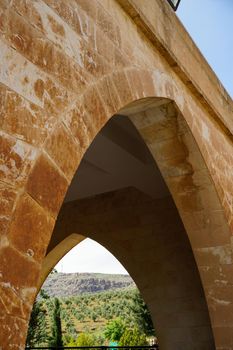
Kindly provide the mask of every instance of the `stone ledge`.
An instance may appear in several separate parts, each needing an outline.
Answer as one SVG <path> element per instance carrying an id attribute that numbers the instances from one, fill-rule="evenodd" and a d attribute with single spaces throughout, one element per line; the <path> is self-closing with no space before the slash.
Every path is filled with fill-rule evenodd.
<path id="1" fill-rule="evenodd" d="M 225 132 L 231 137 L 233 128 L 232 120 L 233 116 L 233 104 L 232 100 L 207 62 L 188 34 L 179 20 L 174 14 L 167 3 L 163 0 L 149 0 L 145 2 L 144 0 L 116 0 L 120 5 L 132 19 L 135 23 L 153 44 L 185 84 L 200 101 Z M 158 11 L 163 18 L 162 21 L 159 20 Z M 173 36 L 170 38 L 171 32 Z"/>

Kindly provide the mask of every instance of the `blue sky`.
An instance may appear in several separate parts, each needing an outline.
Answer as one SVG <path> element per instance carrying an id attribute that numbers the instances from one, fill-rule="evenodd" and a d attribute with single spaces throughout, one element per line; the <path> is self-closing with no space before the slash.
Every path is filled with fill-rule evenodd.
<path id="1" fill-rule="evenodd" d="M 233 0 L 181 0 L 177 13 L 178 16 L 193 39 L 228 92 L 233 97 Z"/>
<path id="2" fill-rule="evenodd" d="M 181 0 L 177 14 L 187 30 L 219 78 L 230 95 L 233 96 L 233 0 Z M 71 250 L 60 262 L 57 266 L 58 271 L 67 272 L 91 272 L 114 273 L 127 273 L 117 260 L 104 248 L 95 242 L 87 239 Z"/>

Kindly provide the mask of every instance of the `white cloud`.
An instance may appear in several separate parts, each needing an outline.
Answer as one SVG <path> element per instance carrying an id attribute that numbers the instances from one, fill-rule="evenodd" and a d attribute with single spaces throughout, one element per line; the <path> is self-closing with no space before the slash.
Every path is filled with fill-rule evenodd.
<path id="1" fill-rule="evenodd" d="M 88 272 L 118 274 L 128 274 L 128 273 L 116 258 L 106 249 L 102 246 L 96 242 L 90 239 L 86 239 L 80 243 L 62 258 L 55 268 L 60 272 L 64 272 L 68 273 L 75 272 Z"/>

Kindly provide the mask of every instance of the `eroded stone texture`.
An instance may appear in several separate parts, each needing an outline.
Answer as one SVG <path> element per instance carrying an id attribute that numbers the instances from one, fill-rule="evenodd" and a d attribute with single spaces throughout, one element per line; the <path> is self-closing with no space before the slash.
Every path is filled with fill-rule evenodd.
<path id="1" fill-rule="evenodd" d="M 8 238 L 15 248 L 27 256 L 31 257 L 33 260 L 37 261 L 41 259 L 44 255 L 46 251 L 49 239 L 49 235 L 52 229 L 53 229 L 54 221 L 49 215 L 49 214 L 40 207 L 37 202 L 27 195 L 24 195 L 18 202 L 9 232 Z M 35 229 L 32 235 L 31 228 L 35 225 Z"/>
<path id="2" fill-rule="evenodd" d="M 1 329 L 1 345 L 2 349 L 21 350 L 25 349 L 24 348 L 23 343 L 24 345 L 24 339 L 25 335 L 24 335 L 27 331 L 27 322 L 24 320 L 16 316 L 12 316 L 5 314 L 2 318 L 0 315 Z"/>
<path id="3" fill-rule="evenodd" d="M 46 209 L 54 215 L 56 215 L 59 210 L 62 201 L 68 185 L 66 178 L 60 173 L 58 169 L 49 158 L 44 155 L 41 155 L 34 167 L 28 179 L 27 188 L 28 193 Z"/>
<path id="4" fill-rule="evenodd" d="M 56 119 L 54 115 L 50 113 L 45 115 L 44 111 L 38 106 L 24 99 L 18 94 L 9 89 L 2 85 L 0 87 L 0 116 L 2 128 L 3 130 L 12 135 L 14 135 L 18 138 L 31 144 L 37 146 L 41 145 L 50 132 Z M 37 92 L 41 98 L 43 93 L 43 92 Z M 35 85 L 38 86 L 39 79 Z"/>
<path id="5" fill-rule="evenodd" d="M 79 145 L 79 151 L 83 152 L 83 154 L 97 133 L 97 129 L 92 121 L 91 115 L 87 114 L 87 112 L 82 105 L 79 100 L 78 100 L 73 107 L 69 111 L 66 115 L 65 118 L 64 122 L 75 138 Z"/>
<path id="6" fill-rule="evenodd" d="M 37 282 L 39 270 L 39 265 L 35 262 L 29 257 L 25 256 L 18 251 L 14 248 L 10 246 L 9 241 L 5 240 L 4 244 L 1 249 L 0 263 L 1 269 L 0 271 L 1 275 L 1 281 L 2 281 L 12 287 L 13 290 L 20 292 L 21 288 L 25 288 L 35 287 Z"/>
<path id="7" fill-rule="evenodd" d="M 75 139 L 72 139 L 71 135 L 64 124 L 57 127 L 54 131 L 52 135 L 48 140 L 45 146 L 47 152 L 56 162 L 65 175 L 70 179 L 71 179 L 78 165 L 81 160 L 82 155 L 82 151 L 80 147 L 79 148 L 79 143 L 75 142 Z"/>
<path id="8" fill-rule="evenodd" d="M 6 234 L 8 225 L 10 221 L 11 215 L 13 211 L 14 205 L 14 203 L 16 199 L 17 194 L 10 186 L 6 186 L 6 184 L 0 182 L 0 213 L 1 211 L 0 220 L 0 228 L 1 236 L 3 236 Z"/>
<path id="9" fill-rule="evenodd" d="M 231 316 L 225 314 L 231 309 L 232 299 L 227 300 L 232 286 L 232 243 L 233 217 L 232 194 L 232 132 L 233 108 L 232 101 L 202 57 L 166 2 L 161 0 L 56 0 L 17 0 L 9 1 L 1 0 L 0 5 L 0 187 L 1 194 L 0 203 L 0 258 L 3 280 L 11 290 L 2 285 L 3 318 L 1 322 L 0 345 L 4 349 L 18 349 L 24 345 L 26 331 L 20 332 L 18 313 L 22 303 L 28 303 L 28 308 L 20 319 L 24 329 L 38 278 L 39 264 L 33 260 L 41 261 L 57 215 L 68 186 L 82 156 L 100 129 L 113 114 L 128 110 L 152 152 L 173 196 L 190 240 L 206 294 L 217 348 L 233 349 Z M 170 100 L 174 102 L 176 114 L 171 103 L 154 111 L 148 104 L 148 98 L 160 98 L 161 106 Z M 145 98 L 139 115 L 135 101 Z M 8 305 L 10 297 L 17 292 L 17 300 Z M 26 222 L 27 218 L 31 223 L 31 236 Z M 28 255 L 27 249 L 33 249 L 34 257 Z M 26 210 L 27 214 L 22 219 L 22 213 Z M 12 327 L 13 317 L 17 320 Z M 45 229 L 42 234 L 39 227 Z"/>
<path id="10" fill-rule="evenodd" d="M 20 141 L 12 137 L 5 133 L 0 132 L 0 147 L 1 151 L 0 170 L 0 180 L 9 184 L 13 185 L 15 184 L 19 186 L 25 182 L 31 167 L 35 160 L 37 154 L 37 150 L 31 147 L 27 144 Z"/>

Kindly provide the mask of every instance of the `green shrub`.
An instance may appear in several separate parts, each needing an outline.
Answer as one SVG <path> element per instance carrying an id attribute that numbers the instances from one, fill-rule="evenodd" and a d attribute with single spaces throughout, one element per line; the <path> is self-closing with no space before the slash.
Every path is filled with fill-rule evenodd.
<path id="1" fill-rule="evenodd" d="M 122 335 L 120 339 L 119 344 L 121 346 L 143 346 L 148 345 L 147 338 L 146 340 L 146 335 L 141 333 L 141 331 L 137 328 L 133 328 L 135 329 L 126 329 Z"/>
<path id="2" fill-rule="evenodd" d="M 93 335 L 86 333 L 80 333 L 78 337 L 76 342 L 77 344 L 77 346 L 94 346 L 95 344 L 95 337 Z"/>
<path id="3" fill-rule="evenodd" d="M 116 318 L 116 319 L 107 324 L 104 333 L 105 338 L 111 341 L 119 341 L 124 332 L 126 328 L 126 326 L 124 322 L 121 318 Z"/>

